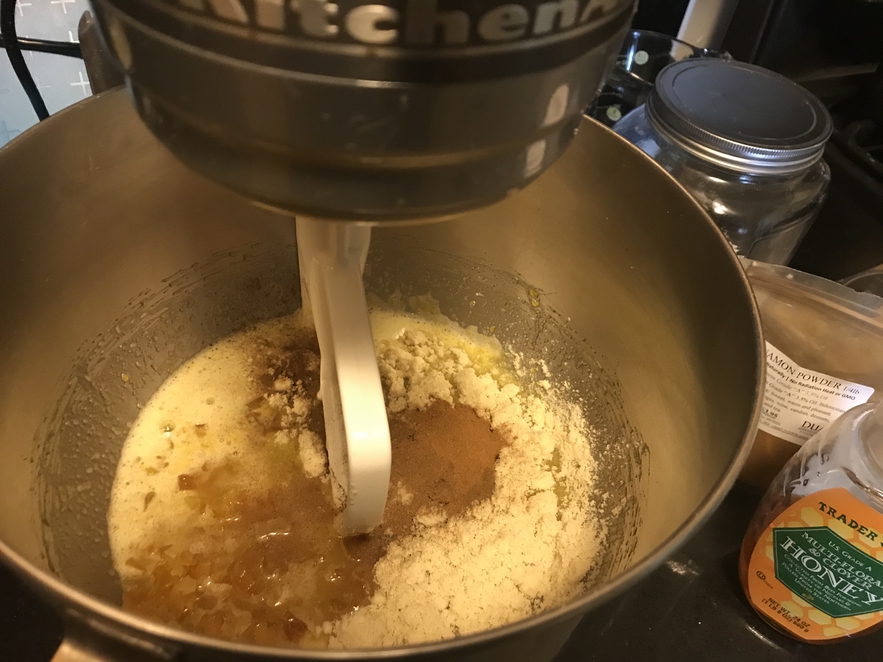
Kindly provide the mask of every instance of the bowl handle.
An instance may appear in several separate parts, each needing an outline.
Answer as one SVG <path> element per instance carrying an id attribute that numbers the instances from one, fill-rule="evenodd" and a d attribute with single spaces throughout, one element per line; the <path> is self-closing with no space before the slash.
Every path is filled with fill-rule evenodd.
<path id="1" fill-rule="evenodd" d="M 65 617 L 65 635 L 51 662 L 169 662 L 176 659 L 180 651 L 176 647 L 152 642 L 147 636 L 140 636 L 128 633 L 109 623 L 79 614 L 67 613 Z"/>
<path id="2" fill-rule="evenodd" d="M 69 639 L 65 639 L 60 646 L 53 657 L 51 662 L 106 662 L 110 659 L 101 654 L 81 646 Z"/>

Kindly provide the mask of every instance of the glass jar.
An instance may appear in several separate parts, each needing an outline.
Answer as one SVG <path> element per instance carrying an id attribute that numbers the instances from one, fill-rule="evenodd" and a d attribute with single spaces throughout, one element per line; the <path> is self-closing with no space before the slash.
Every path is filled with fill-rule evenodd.
<path id="1" fill-rule="evenodd" d="M 661 72 L 647 102 L 620 120 L 613 129 L 648 154 L 686 188 L 713 219 L 738 254 L 764 262 L 787 264 L 821 206 L 830 180 L 830 171 L 821 156 L 833 126 L 826 108 L 815 97 L 794 82 L 759 67 L 725 60 L 698 59 L 673 63 Z"/>
<path id="2" fill-rule="evenodd" d="M 644 103 L 652 89 L 657 76 L 665 67 L 673 62 L 691 58 L 717 58 L 732 59 L 728 54 L 705 48 L 696 47 L 668 35 L 645 30 L 633 30 L 627 34 L 613 67 L 605 79 L 599 95 L 586 112 L 590 116 L 611 128 L 626 114 Z"/>

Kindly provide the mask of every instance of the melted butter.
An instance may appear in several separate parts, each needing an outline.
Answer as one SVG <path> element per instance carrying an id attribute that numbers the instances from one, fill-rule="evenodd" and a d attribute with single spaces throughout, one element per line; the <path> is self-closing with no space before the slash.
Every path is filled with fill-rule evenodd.
<path id="1" fill-rule="evenodd" d="M 306 431 L 322 438 L 322 410 L 315 397 L 318 390 L 318 352 L 312 331 L 291 317 L 222 341 L 185 364 L 151 399 L 129 436 L 119 466 L 108 516 L 115 562 L 124 586 L 124 608 L 202 634 L 268 645 L 322 645 L 321 626 L 364 604 L 371 592 L 374 559 L 351 552 L 333 530 L 334 510 L 328 478 L 307 478 L 300 459 L 299 434 Z"/>
<path id="2" fill-rule="evenodd" d="M 283 449 L 262 453 L 258 465 L 275 484 L 269 491 L 252 492 L 243 483 L 253 470 L 244 468 L 243 462 L 232 458 L 179 479 L 185 499 L 195 514 L 211 513 L 211 525 L 181 527 L 126 561 L 127 566 L 140 570 L 125 579 L 124 608 L 207 635 L 270 645 L 322 644 L 316 633 L 323 622 L 332 621 L 364 604 L 372 590 L 373 559 L 363 559 L 349 551 L 333 528 L 334 513 L 327 484 L 306 478 L 299 470 L 297 459 Z"/>
<path id="3" fill-rule="evenodd" d="M 438 305 L 434 300 L 423 297 L 411 297 L 411 304 L 420 316 L 412 314 L 382 309 L 373 309 L 371 313 L 372 333 L 376 344 L 400 338 L 406 333 L 411 334 L 426 332 L 439 339 L 447 348 L 462 351 L 468 358 L 472 366 L 479 374 L 486 373 L 493 374 L 500 384 L 513 383 L 517 381 L 507 370 L 505 353 L 500 343 L 493 337 L 481 334 L 474 326 L 465 329 L 438 313 Z"/>

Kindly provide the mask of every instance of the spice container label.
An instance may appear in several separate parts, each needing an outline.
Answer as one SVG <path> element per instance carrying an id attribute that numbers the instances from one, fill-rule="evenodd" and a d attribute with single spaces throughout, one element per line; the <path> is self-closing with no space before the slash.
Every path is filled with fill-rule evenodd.
<path id="1" fill-rule="evenodd" d="M 751 555 L 747 577 L 748 596 L 754 607 L 784 629 L 802 639 L 821 643 L 856 634 L 883 621 L 883 516 L 842 487 L 820 491 L 799 500 L 780 513 L 760 537 Z"/>
<path id="2" fill-rule="evenodd" d="M 762 412 L 759 424 L 760 429 L 779 438 L 801 445 L 828 425 L 831 421 L 844 412 L 856 406 L 866 403 L 874 392 L 873 388 L 801 367 L 768 341 L 766 347 L 767 371 Z"/>

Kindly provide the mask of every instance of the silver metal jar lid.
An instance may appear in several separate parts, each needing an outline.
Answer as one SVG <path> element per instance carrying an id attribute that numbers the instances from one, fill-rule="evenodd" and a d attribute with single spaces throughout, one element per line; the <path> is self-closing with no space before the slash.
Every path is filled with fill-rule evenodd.
<path id="1" fill-rule="evenodd" d="M 707 161 L 742 172 L 786 173 L 805 168 L 820 159 L 826 142 L 833 130 L 832 120 L 825 106 L 813 95 L 796 83 L 778 74 L 754 65 L 718 59 L 690 59 L 673 63 L 661 71 L 647 102 L 647 117 L 658 131 L 684 149 Z"/>

